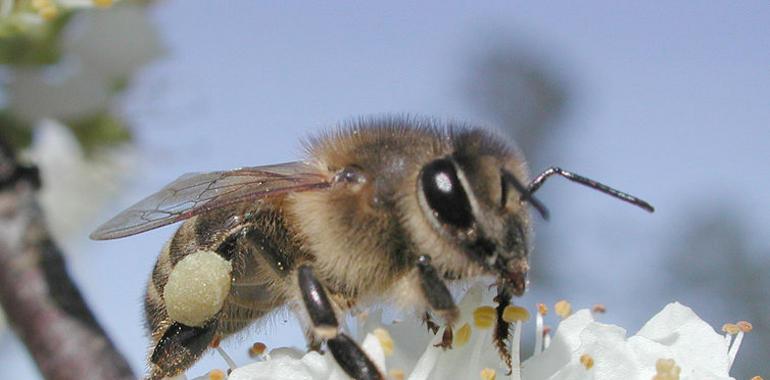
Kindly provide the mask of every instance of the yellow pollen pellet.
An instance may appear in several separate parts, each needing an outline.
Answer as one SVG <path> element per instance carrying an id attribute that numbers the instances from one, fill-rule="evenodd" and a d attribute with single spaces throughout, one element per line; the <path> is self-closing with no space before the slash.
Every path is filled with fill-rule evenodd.
<path id="1" fill-rule="evenodd" d="M 261 355 L 266 351 L 267 347 L 264 343 L 260 342 L 256 342 L 250 347 L 248 352 L 250 357 L 254 358 Z"/>
<path id="2" fill-rule="evenodd" d="M 487 329 L 493 327 L 496 321 L 496 312 L 494 308 L 490 306 L 481 306 L 474 310 L 473 314 L 475 326 L 482 329 Z"/>
<path id="3" fill-rule="evenodd" d="M 740 329 L 737 324 L 729 323 L 725 323 L 722 327 L 722 331 L 728 334 L 733 335 L 737 334 L 740 330 Z"/>
<path id="4" fill-rule="evenodd" d="M 397 369 L 393 369 L 389 371 L 389 377 L 393 380 L 404 380 L 405 378 L 405 374 L 403 370 Z"/>
<path id="5" fill-rule="evenodd" d="M 736 324 L 740 331 L 747 333 L 751 331 L 752 331 L 753 327 L 752 324 L 746 321 L 741 321 Z"/>
<path id="6" fill-rule="evenodd" d="M 548 312 L 548 308 L 545 304 L 541 303 L 537 305 L 538 312 L 541 316 L 545 316 Z"/>
<path id="7" fill-rule="evenodd" d="M 464 346 L 470 339 L 472 332 L 470 325 L 468 323 L 464 323 L 457 331 L 454 335 L 453 345 L 458 348 Z"/>
<path id="8" fill-rule="evenodd" d="M 580 358 L 580 363 L 587 369 L 591 369 L 594 365 L 594 360 L 592 356 L 588 354 L 582 354 Z"/>
<path id="9" fill-rule="evenodd" d="M 92 1 L 95 6 L 102 7 L 108 7 L 112 5 L 114 1 L 110 0 L 92 0 Z"/>
<path id="10" fill-rule="evenodd" d="M 378 339 L 383 350 L 385 355 L 388 356 L 392 354 L 394 349 L 394 342 L 391 336 L 388 331 L 382 328 L 377 328 L 372 332 Z"/>
<path id="11" fill-rule="evenodd" d="M 750 379 L 751 380 L 762 380 L 764 379 L 760 376 L 755 376 Z"/>
<path id="12" fill-rule="evenodd" d="M 222 380 L 226 379 L 226 374 L 222 371 L 218 369 L 213 369 L 215 370 L 210 371 L 208 375 L 208 379 L 211 380 Z"/>
<path id="13" fill-rule="evenodd" d="M 480 374 L 480 378 L 483 380 L 495 380 L 496 378 L 496 372 L 494 369 L 488 368 L 483 368 Z"/>
<path id="14" fill-rule="evenodd" d="M 518 306 L 509 305 L 504 309 L 502 317 L 503 320 L 510 323 L 513 322 L 522 321 L 522 322 L 526 321 L 531 317 L 527 309 L 522 307 Z"/>
<path id="15" fill-rule="evenodd" d="M 569 316 L 572 312 L 571 304 L 565 300 L 562 300 L 557 302 L 554 306 L 554 310 L 557 315 L 562 318 L 565 318 Z"/>

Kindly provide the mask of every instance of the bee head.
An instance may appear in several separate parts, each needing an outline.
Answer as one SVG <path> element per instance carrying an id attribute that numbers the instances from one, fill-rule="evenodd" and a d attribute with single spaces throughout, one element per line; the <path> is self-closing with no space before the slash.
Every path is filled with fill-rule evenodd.
<path id="1" fill-rule="evenodd" d="M 531 235 L 527 201 L 532 199 L 522 182 L 526 177 L 526 170 L 521 160 L 507 148 L 477 132 L 453 135 L 455 149 L 451 154 L 433 159 L 422 167 L 418 180 L 418 199 L 423 212 L 434 230 L 458 252 L 469 260 L 454 260 L 459 263 L 468 261 L 482 273 L 497 276 L 497 286 L 508 295 L 520 295 L 525 291 Z M 456 268 L 450 271 L 463 273 L 466 268 Z"/>

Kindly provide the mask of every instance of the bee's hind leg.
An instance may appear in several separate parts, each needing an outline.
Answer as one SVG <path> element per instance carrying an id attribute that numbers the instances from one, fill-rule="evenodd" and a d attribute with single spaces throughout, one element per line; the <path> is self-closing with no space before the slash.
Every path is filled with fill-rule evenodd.
<path id="1" fill-rule="evenodd" d="M 175 322 L 168 326 L 164 333 L 155 346 L 150 357 L 151 366 L 149 379 L 160 379 L 166 376 L 180 373 L 190 367 L 205 351 L 214 339 L 216 330 L 216 322 L 212 321 L 199 327 L 194 327 Z"/>
<path id="2" fill-rule="evenodd" d="M 348 336 L 340 331 L 335 311 L 323 286 L 315 276 L 311 267 L 304 265 L 298 268 L 297 272 L 298 286 L 302 296 L 303 304 L 312 324 L 313 333 L 317 336 L 326 339 L 328 347 L 336 361 L 348 375 L 357 380 L 383 380 L 384 377 L 362 349 Z"/>

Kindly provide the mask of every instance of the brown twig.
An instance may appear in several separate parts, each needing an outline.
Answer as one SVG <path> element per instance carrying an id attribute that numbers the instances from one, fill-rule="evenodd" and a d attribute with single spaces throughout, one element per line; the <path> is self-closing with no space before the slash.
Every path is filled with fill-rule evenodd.
<path id="1" fill-rule="evenodd" d="M 79 291 L 68 274 L 62 253 L 53 241 L 45 225 L 44 219 L 35 196 L 37 185 L 37 171 L 33 168 L 22 166 L 17 162 L 14 152 L 0 138 L 0 302 L 13 329 L 26 346 L 45 379 L 136 379 L 127 362 L 115 348 L 88 308 Z"/>

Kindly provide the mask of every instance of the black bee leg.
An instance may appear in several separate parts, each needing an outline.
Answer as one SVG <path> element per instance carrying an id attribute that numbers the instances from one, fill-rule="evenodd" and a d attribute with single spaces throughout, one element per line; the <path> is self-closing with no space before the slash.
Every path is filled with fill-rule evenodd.
<path id="1" fill-rule="evenodd" d="M 417 259 L 417 264 L 420 286 L 425 297 L 432 310 L 436 312 L 443 317 L 447 324 L 451 325 L 459 315 L 459 311 L 446 285 L 432 265 L 430 256 L 422 255 Z"/>
<path id="2" fill-rule="evenodd" d="M 417 259 L 417 265 L 421 288 L 426 299 L 432 310 L 438 313 L 444 318 L 446 325 L 441 341 L 434 346 L 445 349 L 452 349 L 453 333 L 452 325 L 459 315 L 459 311 L 444 281 L 441 279 L 436 270 L 432 265 L 430 256 L 422 255 Z M 430 314 L 426 313 L 426 322 L 430 328 L 435 325 L 430 318 Z"/>
<path id="3" fill-rule="evenodd" d="M 384 380 L 384 376 L 364 352 L 350 337 L 339 331 L 339 326 L 335 312 L 325 290 L 309 266 L 303 265 L 298 268 L 298 285 L 301 293 L 304 306 L 312 324 L 313 332 L 318 336 L 327 340 L 327 346 L 337 362 L 350 377 L 359 380 Z"/>
<path id="4" fill-rule="evenodd" d="M 430 313 L 431 312 L 426 311 L 423 316 L 422 320 L 428 330 L 429 331 L 436 335 L 440 327 L 433 319 Z"/>
<path id="5" fill-rule="evenodd" d="M 163 335 L 157 343 L 150 357 L 150 362 L 154 365 L 148 378 L 153 379 L 160 379 L 167 376 L 172 376 L 182 372 L 191 366 L 203 353 L 207 349 L 214 338 L 216 327 L 216 322 L 210 322 L 204 326 L 196 327 L 187 326 L 178 322 L 175 322 L 168 327 Z"/>
<path id="6" fill-rule="evenodd" d="M 494 341 L 500 357 L 505 363 L 508 369 L 508 375 L 510 375 L 512 368 L 512 361 L 510 351 L 508 348 L 510 337 L 510 324 L 503 319 L 503 314 L 506 307 L 510 305 L 511 296 L 506 290 L 499 290 L 497 295 L 494 300 L 498 304 L 496 308 L 496 325 L 493 336 Z"/>

